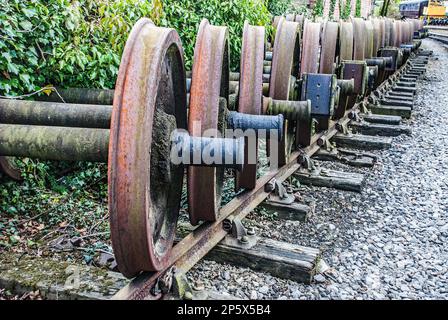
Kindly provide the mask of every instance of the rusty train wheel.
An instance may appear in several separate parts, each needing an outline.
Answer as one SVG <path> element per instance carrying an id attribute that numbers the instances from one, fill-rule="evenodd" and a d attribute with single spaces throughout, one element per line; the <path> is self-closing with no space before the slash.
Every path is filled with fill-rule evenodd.
<path id="1" fill-rule="evenodd" d="M 276 30 L 278 27 L 280 21 L 284 19 L 284 17 L 282 16 L 275 16 L 273 20 L 273 28 Z"/>
<path id="2" fill-rule="evenodd" d="M 335 22 L 325 22 L 322 33 L 322 41 L 321 55 L 320 60 L 319 73 L 327 74 L 331 74 L 335 73 L 336 66 L 338 62 L 339 54 L 339 42 L 338 44 L 339 36 L 339 24 Z"/>
<path id="3" fill-rule="evenodd" d="M 263 61 L 265 53 L 265 31 L 264 27 L 250 26 L 246 20 L 244 25 L 242 45 L 240 67 L 239 95 L 238 102 L 238 112 L 258 115 L 262 113 L 263 85 Z M 242 171 L 236 173 L 236 189 L 244 188 L 249 189 L 253 189 L 256 183 L 257 177 L 258 143 L 258 139 L 255 139 L 256 144 L 255 155 L 249 153 L 249 144 L 245 143 L 245 164 Z M 251 155 L 255 156 L 255 163 L 247 161 Z"/>
<path id="4" fill-rule="evenodd" d="M 375 55 L 373 55 L 374 43 L 374 27 L 371 21 L 367 20 L 368 21 L 364 21 L 365 29 L 365 33 L 364 37 L 365 41 L 365 58 L 371 58 Z"/>
<path id="5" fill-rule="evenodd" d="M 364 60 L 366 52 L 365 51 L 366 46 L 365 43 L 366 30 L 364 21 L 360 18 L 354 18 L 352 19 L 353 27 L 354 40 L 353 49 L 353 60 Z"/>
<path id="6" fill-rule="evenodd" d="M 340 24 L 340 45 L 339 43 L 340 51 L 340 60 L 352 60 L 353 50 L 353 27 L 352 23 L 348 22 L 345 22 L 341 21 Z"/>
<path id="7" fill-rule="evenodd" d="M 384 47 L 385 47 L 385 38 L 386 38 L 385 34 L 386 30 L 385 21 L 382 17 L 380 20 L 379 18 L 380 29 L 380 33 L 381 37 L 380 38 L 379 46 L 378 50 Z M 378 55 L 378 52 L 377 53 Z"/>
<path id="8" fill-rule="evenodd" d="M 269 97 L 278 100 L 289 100 L 291 93 L 291 76 L 297 76 L 299 71 L 300 55 L 300 28 L 298 23 L 287 21 L 283 18 L 279 22 L 275 38 L 269 90 Z M 279 165 L 284 165 L 287 161 L 291 152 L 294 141 L 294 130 L 293 125 L 285 121 L 284 130 L 282 137 L 278 147 L 278 161 Z"/>
<path id="9" fill-rule="evenodd" d="M 295 22 L 295 19 L 296 15 L 294 14 L 287 14 L 285 17 L 286 21 L 290 21 Z"/>
<path id="10" fill-rule="evenodd" d="M 22 179 L 21 175 L 21 171 L 17 168 L 13 162 L 13 159 L 10 157 L 2 157 L 4 156 L 0 157 L 0 171 L 12 179 L 17 181 L 21 181 Z"/>
<path id="11" fill-rule="evenodd" d="M 109 184 L 109 206 L 112 243 L 119 269 L 127 277 L 134 277 L 142 271 L 157 271 L 165 267 L 171 251 L 179 209 L 184 170 L 182 166 L 173 165 L 170 160 L 170 133 L 177 128 L 186 128 L 186 93 L 185 74 L 181 41 L 176 31 L 172 29 L 157 27 L 147 18 L 139 20 L 132 30 L 126 44 L 119 71 L 115 92 L 110 133 L 108 178 Z"/>
<path id="12" fill-rule="evenodd" d="M 303 32 L 303 27 L 305 19 L 305 16 L 303 15 L 296 15 L 295 20 L 295 22 L 299 23 L 300 29 L 300 33 L 302 36 Z"/>
<path id="13" fill-rule="evenodd" d="M 351 22 L 340 22 L 340 36 L 339 40 L 340 52 L 340 61 L 352 60 L 353 48 L 353 26 Z M 339 119 L 343 117 L 345 113 L 350 97 L 342 93 L 339 98 L 339 103 L 335 110 L 333 119 Z M 343 75 L 340 76 L 343 78 Z"/>
<path id="14" fill-rule="evenodd" d="M 300 75 L 301 76 L 305 73 L 318 73 L 319 67 L 320 36 L 321 30 L 321 22 L 311 22 L 307 19 L 304 24 L 303 38 L 302 51 L 301 66 Z"/>
<path id="15" fill-rule="evenodd" d="M 229 65 L 228 32 L 226 27 L 212 26 L 205 18 L 200 25 L 195 47 L 190 96 L 189 119 L 188 125 L 191 136 L 202 136 L 205 130 L 212 130 L 223 135 L 225 128 L 225 106 L 220 106 L 219 99 L 224 97 L 228 103 L 229 89 Z M 190 221 L 194 226 L 201 221 L 216 221 L 221 201 L 221 192 L 224 180 L 224 168 L 204 167 L 190 167 L 188 169 L 188 197 Z"/>
<path id="16" fill-rule="evenodd" d="M 396 47 L 399 47 L 401 42 L 401 23 L 399 21 L 395 21 L 393 25 L 394 25 L 394 41 L 393 45 Z"/>
<path id="17" fill-rule="evenodd" d="M 393 46 L 395 45 L 396 31 L 395 25 L 394 21 L 390 21 L 389 19 L 390 23 L 389 28 L 390 33 L 389 37 L 389 46 Z"/>
<path id="18" fill-rule="evenodd" d="M 372 52 L 374 57 L 376 57 L 379 49 L 381 46 L 381 29 L 380 22 L 378 19 L 374 19 L 373 21 L 372 19 L 373 29 L 373 47 Z"/>

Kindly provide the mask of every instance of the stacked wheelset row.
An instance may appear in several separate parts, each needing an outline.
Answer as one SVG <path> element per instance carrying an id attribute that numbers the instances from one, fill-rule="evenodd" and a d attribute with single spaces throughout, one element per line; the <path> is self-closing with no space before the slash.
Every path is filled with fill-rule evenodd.
<path id="1" fill-rule="evenodd" d="M 277 133 L 266 137 L 280 141 L 278 151 L 269 150 L 271 160 L 277 158 L 280 165 L 286 163 L 291 150 L 310 146 L 313 132 L 329 129 L 331 120 L 343 117 L 349 109 L 402 63 L 402 52 L 416 48 L 411 36 L 418 27 L 413 23 L 392 21 L 387 19 L 366 21 L 355 19 L 349 22 L 312 22 L 303 18 L 298 22 L 277 18 L 273 50 L 266 51 L 265 28 L 246 25 L 244 29 L 240 73 L 236 75 L 229 72 L 228 32 L 226 27 L 212 26 L 205 19 L 200 25 L 195 50 L 191 79 L 187 81 L 184 67 L 182 46 L 177 32 L 172 29 L 155 27 L 149 19 L 143 19 L 134 26 L 124 50 L 115 91 L 113 107 L 14 101 L 2 101 L 0 105 L 0 154 L 2 169 L 12 176 L 17 175 L 7 157 L 33 157 L 52 160 L 108 161 L 109 203 L 112 244 L 120 271 L 130 278 L 144 271 L 156 271 L 164 268 L 170 256 L 178 215 L 185 167 L 187 167 L 189 211 L 192 225 L 204 221 L 215 221 L 218 214 L 225 167 L 236 169 L 236 188 L 252 189 L 257 179 L 257 164 L 248 162 L 249 150 L 245 137 L 203 137 L 206 130 L 224 131 L 226 127 L 243 130 L 253 129 L 258 134 L 262 130 Z M 213 153 L 220 151 L 222 161 L 192 161 L 196 150 L 202 152 L 207 149 Z M 179 163 L 173 163 L 172 143 L 182 146 L 175 150 L 188 156 Z M 239 80 L 237 88 L 230 92 L 231 75 Z"/>

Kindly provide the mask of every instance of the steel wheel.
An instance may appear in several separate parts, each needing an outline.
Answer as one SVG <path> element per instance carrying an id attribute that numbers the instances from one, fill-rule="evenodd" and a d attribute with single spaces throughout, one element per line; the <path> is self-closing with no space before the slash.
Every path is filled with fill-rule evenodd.
<path id="1" fill-rule="evenodd" d="M 372 19 L 373 29 L 373 47 L 372 51 L 373 57 L 376 57 L 379 49 L 381 45 L 381 29 L 380 22 L 378 19 L 374 19 L 373 21 Z"/>
<path id="2" fill-rule="evenodd" d="M 176 30 L 156 27 L 149 19 L 141 19 L 132 30 L 126 44 L 119 71 L 115 92 L 110 133 L 108 178 L 109 184 L 109 205 L 112 243 L 119 269 L 127 277 L 137 276 L 141 271 L 157 271 L 165 267 L 171 251 L 179 209 L 184 171 L 182 166 L 173 165 L 170 160 L 170 135 L 175 128 L 186 128 L 186 88 L 182 46 Z"/>
<path id="3" fill-rule="evenodd" d="M 345 22 L 341 21 L 340 24 L 340 46 L 339 44 L 340 50 L 340 60 L 352 60 L 353 52 L 353 24 L 350 22 Z"/>
<path id="4" fill-rule="evenodd" d="M 225 98 L 228 103 L 229 89 L 228 31 L 226 27 L 212 26 L 205 18 L 200 25 L 196 42 L 190 94 L 189 121 L 188 125 L 190 134 L 194 136 L 202 136 L 205 130 L 214 130 L 217 135 L 217 129 L 223 135 L 226 121 L 225 114 L 225 106 L 220 106 L 219 101 L 220 97 Z M 188 167 L 188 197 L 190 221 L 194 226 L 202 220 L 207 221 L 216 221 L 221 201 L 221 194 L 224 177 L 224 168 L 204 167 Z"/>
<path id="5" fill-rule="evenodd" d="M 21 171 L 17 168 L 13 162 L 13 158 L 9 157 L 2 157 L 4 156 L 0 157 L 0 171 L 12 179 L 17 181 L 21 181 L 22 179 L 21 175 Z"/>
<path id="6" fill-rule="evenodd" d="M 374 45 L 374 27 L 371 21 L 368 20 L 364 22 L 365 26 L 365 33 L 364 37 L 365 41 L 365 58 L 371 58 L 375 55 L 373 55 Z"/>
<path id="7" fill-rule="evenodd" d="M 291 76 L 297 76 L 299 71 L 300 51 L 300 28 L 298 23 L 288 21 L 281 19 L 278 24 L 275 40 L 272 63 L 269 91 L 269 97 L 278 100 L 289 100 L 291 93 L 291 87 L 295 84 L 291 82 Z M 294 126 L 285 120 L 284 131 L 278 147 L 278 164 L 283 165 L 287 163 L 294 141 Z M 269 148 L 267 153 L 270 155 Z M 267 147 L 270 145 L 267 142 Z"/>
<path id="8" fill-rule="evenodd" d="M 244 26 L 241 55 L 240 68 L 239 94 L 238 103 L 238 112 L 258 115 L 262 113 L 263 67 L 263 63 L 265 52 L 265 27 L 250 26 L 246 20 Z M 253 189 L 256 183 L 257 177 L 258 145 L 258 139 L 255 139 L 255 153 L 250 152 L 248 143 L 245 144 L 245 164 L 242 171 L 236 173 L 236 189 L 244 188 L 249 189 Z M 249 162 L 249 156 L 256 157 Z"/>
<path id="9" fill-rule="evenodd" d="M 320 38 L 321 28 L 321 22 L 311 22 L 307 19 L 304 24 L 302 51 L 300 77 L 305 73 L 318 73 L 319 67 Z"/>
<path id="10" fill-rule="evenodd" d="M 364 21 L 360 18 L 352 18 L 353 28 L 354 41 L 353 48 L 353 60 L 364 60 L 366 54 L 365 50 L 366 46 L 365 42 L 366 34 L 366 30 Z"/>
<path id="11" fill-rule="evenodd" d="M 338 64 L 339 54 L 339 42 L 338 44 L 339 36 L 339 27 L 338 23 L 334 22 L 325 22 L 322 33 L 322 44 L 320 60 L 319 73 L 327 74 L 331 74 L 335 73 L 336 65 Z"/>

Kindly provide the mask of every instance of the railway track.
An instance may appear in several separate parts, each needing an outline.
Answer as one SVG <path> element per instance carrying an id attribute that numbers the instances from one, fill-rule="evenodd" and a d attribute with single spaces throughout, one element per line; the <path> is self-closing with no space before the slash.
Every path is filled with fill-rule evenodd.
<path id="1" fill-rule="evenodd" d="M 438 41 L 445 44 L 448 44 L 448 34 L 437 33 L 433 32 L 429 32 L 428 37 L 430 38 Z"/>
<path id="2" fill-rule="evenodd" d="M 185 298 L 191 292 L 184 276 L 197 262 L 219 245 L 242 259 L 260 259 L 267 247 L 255 250 L 264 241 L 243 226 L 242 221 L 253 209 L 268 199 L 271 207 L 293 210 L 298 206 L 282 184 L 293 174 L 303 174 L 311 183 L 334 184 L 337 179 L 326 179 L 315 170 L 311 157 L 359 165 L 359 159 L 370 155 L 334 147 L 333 142 L 340 146 L 386 146 L 385 138 L 376 136 L 392 134 L 398 130 L 401 117 L 410 117 L 417 78 L 424 72 L 429 53 L 419 49 L 420 40 L 413 40 L 414 34 L 422 31 L 421 21 L 395 21 L 388 19 L 312 22 L 301 16 L 275 17 L 276 34 L 272 45 L 265 44 L 265 28 L 245 24 L 240 73 L 229 73 L 227 27 L 213 26 L 205 19 L 199 27 L 192 73 L 185 73 L 182 46 L 176 30 L 156 27 L 147 19 L 142 19 L 134 26 L 125 48 L 115 91 L 89 90 L 67 90 L 63 95 L 67 104 L 44 101 L 31 102 L 10 100 L 0 100 L 0 168 L 13 179 L 21 178 L 9 157 L 29 157 L 49 160 L 108 161 L 109 202 L 111 235 L 114 252 L 120 271 L 132 281 L 115 295 L 115 299 L 159 299 L 173 293 L 179 298 Z M 319 256 L 318 250 L 302 248 L 299 255 L 279 244 L 280 255 L 290 255 L 289 264 L 304 274 L 297 277 L 308 283 L 314 272 Z M 187 172 L 188 206 L 191 229 L 173 247 L 185 168 Z M 237 194 L 231 201 L 220 207 L 225 170 L 233 170 Z M 266 138 L 271 169 L 258 177 L 258 140 Z M 373 137 L 350 133 L 349 126 L 363 132 L 375 133 Z M 215 133 L 234 130 L 223 138 Z M 284 263 L 278 258 L 278 269 Z M 206 130 L 212 130 L 214 134 L 208 136 Z"/>

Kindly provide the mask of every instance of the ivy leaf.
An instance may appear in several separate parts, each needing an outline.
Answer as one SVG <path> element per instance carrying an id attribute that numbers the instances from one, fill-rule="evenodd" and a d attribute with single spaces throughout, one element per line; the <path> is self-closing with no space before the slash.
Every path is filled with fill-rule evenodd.
<path id="1" fill-rule="evenodd" d="M 30 76 L 27 74 L 20 74 L 19 77 L 25 84 L 29 84 L 30 82 Z"/>
<path id="2" fill-rule="evenodd" d="M 19 71 L 16 65 L 11 63 L 8 63 L 7 68 L 8 72 L 14 74 L 18 75 L 19 73 Z"/>
<path id="3" fill-rule="evenodd" d="M 22 21 L 19 24 L 24 31 L 30 31 L 33 27 L 32 23 L 30 21 L 26 20 Z"/>

